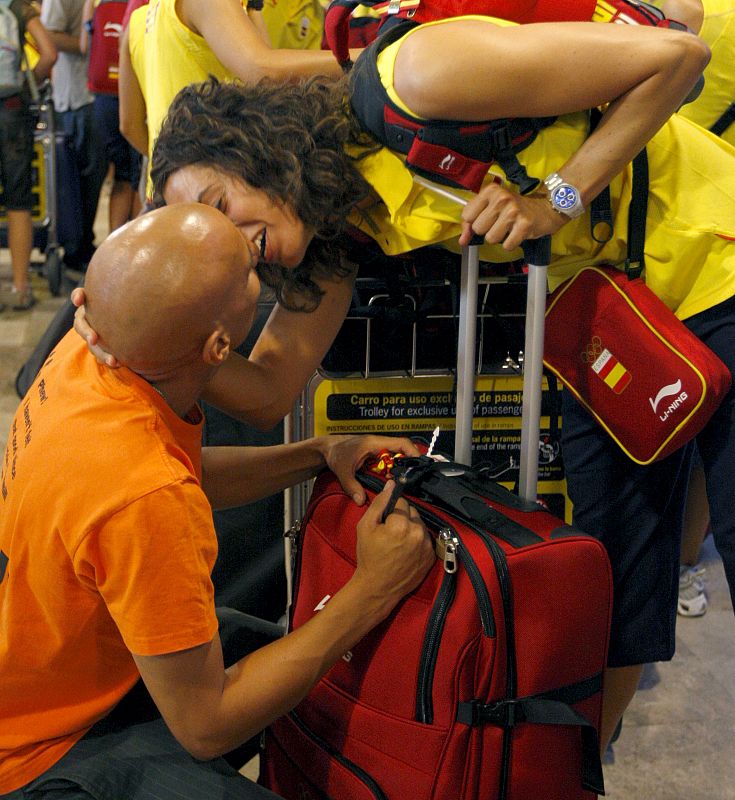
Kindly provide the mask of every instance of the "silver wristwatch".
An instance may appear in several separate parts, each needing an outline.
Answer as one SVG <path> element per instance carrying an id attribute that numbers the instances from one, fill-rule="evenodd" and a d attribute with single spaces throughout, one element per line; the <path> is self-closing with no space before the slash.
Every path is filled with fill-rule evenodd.
<path id="1" fill-rule="evenodd" d="M 570 184 L 565 182 L 557 173 L 552 173 L 543 182 L 548 192 L 548 198 L 554 210 L 572 219 L 581 216 L 585 210 L 580 198 L 580 193 L 578 189 Z"/>

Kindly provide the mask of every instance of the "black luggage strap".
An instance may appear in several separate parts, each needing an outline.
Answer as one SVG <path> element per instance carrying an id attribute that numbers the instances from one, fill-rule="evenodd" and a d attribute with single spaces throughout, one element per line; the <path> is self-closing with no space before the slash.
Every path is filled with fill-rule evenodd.
<path id="1" fill-rule="evenodd" d="M 725 111 L 715 123 L 708 129 L 717 136 L 721 136 L 735 121 L 735 102 L 733 102 Z"/>
<path id="2" fill-rule="evenodd" d="M 523 547 L 542 542 L 543 538 L 529 528 L 514 520 L 489 505 L 482 496 L 474 493 L 457 481 L 445 478 L 439 474 L 428 474 L 421 483 L 422 492 L 440 505 L 450 510 L 459 517 L 478 524 L 513 547 Z M 541 506 L 536 506 L 536 510 L 542 510 Z"/>
<path id="3" fill-rule="evenodd" d="M 497 162 L 510 180 L 517 184 L 522 194 L 527 194 L 537 187 L 541 181 L 529 176 L 515 154 L 532 143 L 538 132 L 555 121 L 555 117 L 502 119 L 483 122 L 414 119 L 391 101 L 380 79 L 377 64 L 378 55 L 387 46 L 401 38 L 414 24 L 409 21 L 389 27 L 365 49 L 350 72 L 350 100 L 353 113 L 364 129 L 383 145 L 406 156 L 406 164 L 413 171 L 438 183 L 475 192 L 479 191 L 493 161 Z"/>
<path id="4" fill-rule="evenodd" d="M 604 783 L 599 750 L 599 740 L 597 730 L 591 722 L 571 706 L 600 692 L 602 688 L 602 673 L 564 687 L 522 698 L 502 700 L 485 705 L 478 700 L 459 703 L 456 718 L 459 723 L 474 726 L 489 724 L 510 728 L 520 723 L 579 726 L 582 739 L 582 784 L 585 789 L 604 795 Z"/>
<path id="5" fill-rule="evenodd" d="M 392 512 L 399 497 L 407 493 L 421 499 L 426 499 L 449 511 L 459 518 L 482 527 L 511 546 L 518 548 L 540 543 L 545 540 L 530 528 L 507 516 L 502 511 L 488 505 L 487 500 L 482 494 L 472 491 L 468 485 L 469 480 L 477 485 L 476 474 L 465 466 L 451 462 L 436 461 L 425 456 L 406 458 L 397 458 L 391 473 L 396 483 L 382 519 Z M 512 507 L 519 508 L 518 497 L 487 480 L 488 494 L 495 496 L 496 501 Z M 524 503 L 520 509 L 527 512 L 544 510 L 536 503 Z M 566 535 L 572 535 L 571 526 L 564 526 Z M 467 473 L 468 479 L 461 475 L 462 471 Z"/>

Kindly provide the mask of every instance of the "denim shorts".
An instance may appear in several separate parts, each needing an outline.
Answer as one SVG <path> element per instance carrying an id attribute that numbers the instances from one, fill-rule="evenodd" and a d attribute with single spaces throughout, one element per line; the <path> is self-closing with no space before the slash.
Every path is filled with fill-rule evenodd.
<path id="1" fill-rule="evenodd" d="M 95 95 L 93 110 L 93 120 L 104 146 L 104 151 L 107 162 L 114 164 L 114 181 L 127 182 L 137 188 L 140 179 L 141 171 L 142 157 L 121 134 L 119 128 L 119 102 L 118 97 L 109 95 Z"/>
<path id="2" fill-rule="evenodd" d="M 613 617 L 608 663 L 612 668 L 672 659 L 674 652 L 679 563 L 684 510 L 691 464 L 695 448 L 704 467 L 714 540 L 723 562 L 731 593 L 735 598 L 735 506 L 731 497 L 735 479 L 735 385 L 695 441 L 667 457 L 646 466 L 633 463 L 567 390 L 563 394 L 562 452 L 575 525 L 603 542 L 610 558 L 614 585 Z M 735 373 L 735 297 L 685 320 L 686 325 Z"/>
<path id="3" fill-rule="evenodd" d="M 30 211 L 33 207 L 32 182 L 33 136 L 34 123 L 26 105 L 18 95 L 0 100 L 0 179 L 3 189 L 3 204 L 6 209 Z"/>

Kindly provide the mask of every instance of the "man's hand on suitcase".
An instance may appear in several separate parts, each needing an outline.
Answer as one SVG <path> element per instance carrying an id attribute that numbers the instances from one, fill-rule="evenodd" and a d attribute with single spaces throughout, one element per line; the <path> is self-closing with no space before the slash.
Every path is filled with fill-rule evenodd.
<path id="1" fill-rule="evenodd" d="M 410 439 L 401 437 L 370 435 L 332 436 L 325 437 L 324 457 L 328 467 L 338 478 L 345 492 L 359 505 L 363 505 L 366 499 L 366 492 L 354 476 L 369 456 L 379 456 L 382 452 L 399 453 L 409 456 L 420 456 L 420 451 Z"/>
<path id="2" fill-rule="evenodd" d="M 383 611 L 386 616 L 401 598 L 418 586 L 436 561 L 436 557 L 432 540 L 415 508 L 402 498 L 397 501 L 394 511 L 387 516 L 384 524 L 380 521 L 391 496 L 394 482 L 388 481 L 382 492 L 376 496 L 357 526 L 357 567 L 353 580 L 361 582 L 367 603 L 374 602 L 383 606 Z"/>

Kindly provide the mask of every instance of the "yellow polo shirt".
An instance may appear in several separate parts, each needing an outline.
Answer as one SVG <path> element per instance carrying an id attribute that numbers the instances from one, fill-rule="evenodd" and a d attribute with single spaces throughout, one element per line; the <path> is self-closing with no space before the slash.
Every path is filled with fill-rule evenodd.
<path id="1" fill-rule="evenodd" d="M 647 146 L 650 173 L 645 256 L 647 284 L 682 320 L 735 295 L 735 148 L 678 115 L 665 124 Z M 388 255 L 398 254 L 431 244 L 440 244 L 453 250 L 461 230 L 459 205 L 415 183 L 401 156 L 386 148 L 355 162 L 380 199 L 355 211 L 350 221 L 377 241 Z M 614 230 L 612 239 L 603 245 L 592 240 L 588 213 L 568 223 L 552 238 L 552 260 L 548 276 L 553 287 L 583 267 L 593 264 L 622 264 L 627 256 L 627 226 L 632 170 L 630 164 L 610 183 Z M 582 144 L 587 136 L 586 114 L 563 115 L 518 156 L 530 175 L 541 178 L 559 169 Z M 383 83 L 393 100 L 402 105 L 393 88 L 393 64 L 403 38 L 381 52 L 378 63 Z M 482 260 L 498 263 L 523 257 L 521 251 L 506 252 L 499 246 L 484 245 L 479 252 Z M 496 175 L 505 180 L 503 171 L 494 164 L 487 180 Z M 489 18 L 482 18 L 489 24 L 512 24 Z"/>

